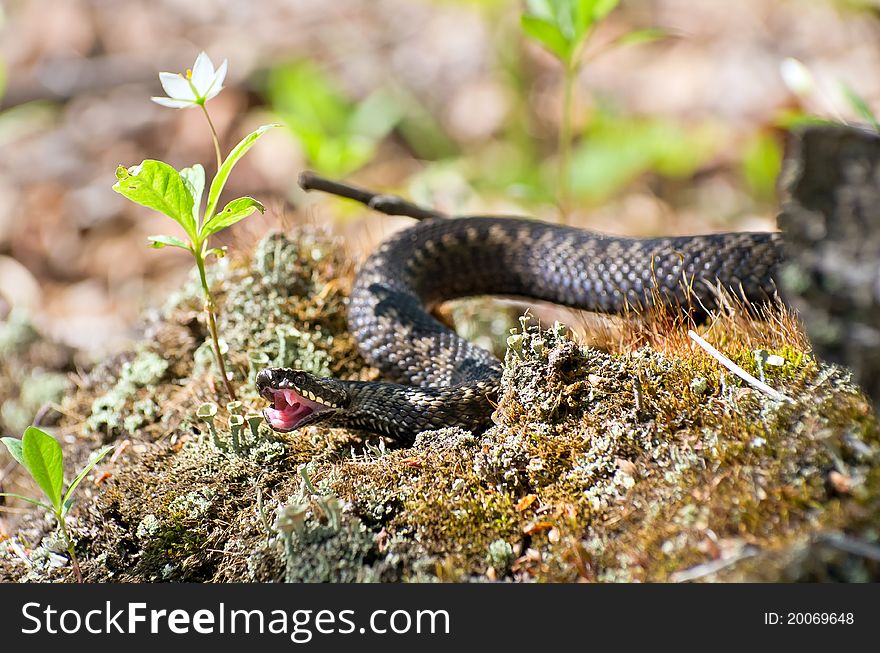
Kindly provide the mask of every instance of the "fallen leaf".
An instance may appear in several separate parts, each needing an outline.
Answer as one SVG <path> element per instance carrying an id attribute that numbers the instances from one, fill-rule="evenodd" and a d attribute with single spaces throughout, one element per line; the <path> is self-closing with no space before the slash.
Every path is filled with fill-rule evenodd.
<path id="1" fill-rule="evenodd" d="M 534 503 L 537 499 L 537 495 L 533 494 L 529 494 L 521 498 L 516 505 L 515 508 L 517 512 L 522 512 Z"/>
<path id="2" fill-rule="evenodd" d="M 532 522 L 523 529 L 523 534 L 530 535 L 551 529 L 554 527 L 554 523 L 543 521 L 538 521 L 536 522 Z"/>

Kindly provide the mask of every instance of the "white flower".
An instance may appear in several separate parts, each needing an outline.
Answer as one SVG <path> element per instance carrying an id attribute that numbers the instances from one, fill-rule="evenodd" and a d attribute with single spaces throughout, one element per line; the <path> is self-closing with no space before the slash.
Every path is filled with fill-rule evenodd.
<path id="1" fill-rule="evenodd" d="M 218 94 L 222 89 L 227 70 L 227 59 L 222 63 L 216 71 L 212 62 L 205 52 L 200 52 L 191 70 L 187 71 L 186 75 L 176 73 L 160 72 L 159 79 L 168 97 L 151 97 L 152 101 L 163 106 L 174 108 L 187 108 L 203 104 Z"/>

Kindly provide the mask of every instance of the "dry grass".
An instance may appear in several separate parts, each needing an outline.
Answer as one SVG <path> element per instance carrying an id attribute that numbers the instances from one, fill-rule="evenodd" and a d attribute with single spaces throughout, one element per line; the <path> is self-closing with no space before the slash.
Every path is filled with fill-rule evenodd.
<path id="1" fill-rule="evenodd" d="M 717 346 L 733 346 L 749 349 L 790 347 L 808 354 L 812 350 L 804 329 L 795 312 L 775 296 L 760 304 L 754 304 L 720 286 L 713 288 L 716 306 L 708 310 L 699 304 L 691 290 L 689 296 L 694 297 L 694 302 L 684 310 L 664 302 L 658 291 L 654 288 L 650 302 L 642 306 L 627 305 L 625 312 L 619 316 L 599 316 L 589 313 L 573 311 L 570 323 L 571 335 L 578 343 L 595 347 L 613 353 L 627 353 L 646 346 L 670 356 L 685 357 L 692 355 L 696 348 L 687 333 L 691 328 Z"/>

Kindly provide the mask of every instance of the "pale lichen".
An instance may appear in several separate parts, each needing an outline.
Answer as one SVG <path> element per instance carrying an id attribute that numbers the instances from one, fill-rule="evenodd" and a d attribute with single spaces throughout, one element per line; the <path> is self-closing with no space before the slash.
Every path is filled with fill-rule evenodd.
<path id="1" fill-rule="evenodd" d="M 702 332 L 737 363 L 796 401 L 777 402 L 723 371 L 714 360 L 690 348 L 685 332 L 663 331 L 663 340 L 684 345 L 660 347 L 641 337 L 637 346 L 604 351 L 573 341 L 561 324 L 544 331 L 526 320 L 510 335 L 493 427 L 481 434 L 450 428 L 420 434 L 409 449 L 367 434 L 315 427 L 281 437 L 245 423 L 263 404 L 251 382 L 259 365 L 283 362 L 345 378 L 372 378 L 345 327 L 345 306 L 350 270 L 336 244 L 311 230 L 289 239 L 274 233 L 260 243 L 252 260 L 232 262 L 214 270 L 223 332 L 240 397 L 239 453 L 232 452 L 228 406 L 212 367 L 193 373 L 192 354 L 204 340 L 197 286 L 183 290 L 136 354 L 96 370 L 66 403 L 67 414 L 93 413 L 91 423 L 65 422 L 92 451 L 98 428 L 131 441 L 100 486 L 89 484 L 75 514 L 84 571 L 90 580 L 260 581 L 591 580 L 789 579 L 822 577 L 823 570 L 851 580 L 877 577 L 876 565 L 841 550 L 839 534 L 873 547 L 880 533 L 880 430 L 870 406 L 844 370 L 817 362 L 798 338 L 764 337 L 761 323 L 741 325 L 720 321 Z M 61 578 L 70 570 L 46 567 L 31 573 L 5 553 L 0 577 Z M 212 404 L 219 449 L 199 416 L 199 404 Z M 52 526 L 34 519 L 28 536 L 36 543 Z"/>

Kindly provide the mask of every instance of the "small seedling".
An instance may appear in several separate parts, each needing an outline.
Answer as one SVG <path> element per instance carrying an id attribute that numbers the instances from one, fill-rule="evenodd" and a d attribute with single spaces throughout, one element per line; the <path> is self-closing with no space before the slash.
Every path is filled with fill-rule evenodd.
<path id="1" fill-rule="evenodd" d="M 10 437 L 0 438 L 12 457 L 26 469 L 49 500 L 48 504 L 38 500 L 12 493 L 0 493 L 0 496 L 15 497 L 46 509 L 54 516 L 58 523 L 78 582 L 84 582 L 75 552 L 75 546 L 67 531 L 66 518 L 73 503 L 73 492 L 93 467 L 115 447 L 111 445 L 102 448 L 86 466 L 76 476 L 64 492 L 63 456 L 61 447 L 53 437 L 38 428 L 32 426 L 27 428 L 21 440 Z"/>
<path id="2" fill-rule="evenodd" d="M 563 98 L 558 143 L 558 202 L 564 218 L 568 212 L 570 205 L 571 171 L 570 167 L 573 130 L 574 85 L 581 66 L 583 51 L 596 26 L 619 4 L 620 0 L 526 0 L 526 10 L 521 17 L 521 26 L 526 35 L 554 55 L 563 67 Z M 649 42 L 667 36 L 663 30 L 651 28 L 629 32 L 610 42 L 611 46 Z"/>
<path id="3" fill-rule="evenodd" d="M 208 241 L 211 236 L 256 212 L 264 212 L 264 205 L 251 197 L 240 197 L 227 203 L 222 210 L 218 210 L 220 196 L 234 166 L 266 131 L 278 125 L 263 125 L 242 139 L 223 160 L 218 135 L 205 105 L 222 90 L 227 68 L 226 60 L 217 70 L 204 52 L 197 57 L 192 69 L 185 74 L 163 72 L 158 76 L 168 97 L 152 97 L 153 102 L 175 109 L 199 107 L 207 120 L 215 149 L 217 170 L 209 186 L 205 211 L 200 211 L 206 180 L 203 165 L 197 164 L 179 171 L 164 162 L 148 159 L 130 169 L 119 165 L 116 174 L 118 180 L 113 189 L 132 201 L 167 215 L 182 227 L 188 240 L 169 235 L 155 235 L 148 238 L 153 248 L 176 247 L 189 251 L 194 257 L 205 299 L 205 310 L 217 367 L 230 399 L 235 401 L 236 395 L 225 368 L 217 326 L 217 307 L 206 277 L 205 266 L 208 257 L 223 258 L 226 248 L 208 248 Z"/>

